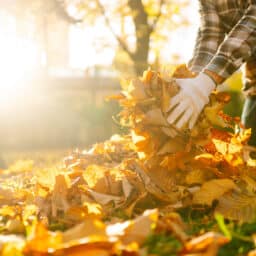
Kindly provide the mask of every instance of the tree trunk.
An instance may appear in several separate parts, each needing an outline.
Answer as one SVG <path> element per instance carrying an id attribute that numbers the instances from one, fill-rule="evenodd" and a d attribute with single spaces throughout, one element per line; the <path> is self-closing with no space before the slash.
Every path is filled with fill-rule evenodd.
<path id="1" fill-rule="evenodd" d="M 132 10 L 136 33 L 136 50 L 132 55 L 132 59 L 134 63 L 134 68 L 137 75 L 142 75 L 142 73 L 148 66 L 149 42 L 150 43 L 151 28 L 148 23 L 148 17 L 141 0 L 129 0 L 128 2 L 129 6 Z"/>

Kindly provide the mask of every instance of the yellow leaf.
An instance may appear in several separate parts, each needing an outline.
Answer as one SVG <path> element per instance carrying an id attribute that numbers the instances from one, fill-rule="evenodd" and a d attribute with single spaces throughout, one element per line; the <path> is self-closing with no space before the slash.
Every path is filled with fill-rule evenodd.
<path id="1" fill-rule="evenodd" d="M 142 82 L 143 81 L 145 83 L 149 83 L 151 80 L 154 74 L 154 73 L 149 67 L 149 69 L 143 72 Z"/>
<path id="2" fill-rule="evenodd" d="M 0 235 L 0 246 L 1 256 L 22 255 L 21 254 L 21 252 L 25 244 L 25 241 L 23 237 L 15 235 Z"/>
<path id="3" fill-rule="evenodd" d="M 20 160 L 16 162 L 9 167 L 8 170 L 12 172 L 21 172 L 32 171 L 34 167 L 34 161 L 32 160 Z"/>
<path id="4" fill-rule="evenodd" d="M 130 83 L 127 90 L 128 96 L 129 96 L 136 100 L 143 100 L 147 98 L 147 95 L 146 95 L 143 82 L 139 79 L 132 79 Z"/>
<path id="5" fill-rule="evenodd" d="M 204 109 L 204 113 L 206 117 L 210 122 L 213 126 L 214 125 L 221 127 L 227 127 L 227 124 L 225 122 L 218 114 L 223 108 L 223 104 L 217 102 L 210 106 L 206 106 Z"/>
<path id="6" fill-rule="evenodd" d="M 94 217 L 94 218 L 103 216 L 102 215 L 102 208 L 100 204 L 89 202 L 85 202 L 84 201 L 83 206 L 73 206 L 69 208 L 65 214 L 65 217 L 69 219 L 70 220 L 77 222 L 80 222 L 86 219 L 86 218 L 90 218 Z"/>
<path id="7" fill-rule="evenodd" d="M 194 185 L 203 184 L 207 179 L 209 175 L 208 171 L 206 170 L 200 169 L 197 169 L 193 170 L 188 173 L 185 178 L 186 182 L 186 184 L 190 185 Z"/>
<path id="8" fill-rule="evenodd" d="M 16 219 L 11 219 L 7 221 L 6 226 L 6 228 L 9 232 L 14 233 L 23 233 L 25 230 L 24 224 L 22 222 L 19 218 L 14 218 Z"/>
<path id="9" fill-rule="evenodd" d="M 46 229 L 41 223 L 38 223 L 35 228 L 34 232 L 28 240 L 25 247 L 24 252 L 27 255 L 40 255 L 40 253 L 47 253 L 50 247 L 52 251 L 53 250 L 56 249 L 60 247 L 62 243 L 62 234 L 59 232 L 51 232 Z"/>
<path id="10" fill-rule="evenodd" d="M 256 249 L 252 250 L 248 253 L 248 256 L 256 256 Z"/>
<path id="11" fill-rule="evenodd" d="M 229 90 L 234 91 L 238 91 L 240 92 L 242 88 L 243 85 L 242 72 L 235 72 L 234 74 L 225 81 L 225 85 L 226 83 L 229 87 Z"/>
<path id="12" fill-rule="evenodd" d="M 0 215 L 5 217 L 9 216 L 10 217 L 14 217 L 16 215 L 16 211 L 15 211 L 16 209 L 14 207 L 6 205 L 3 205 L 0 209 Z"/>
<path id="13" fill-rule="evenodd" d="M 225 142 L 217 139 L 214 139 L 212 140 L 218 152 L 225 156 L 227 154 L 233 154 L 240 153 L 242 149 L 242 145 L 238 144 L 234 144 Z"/>

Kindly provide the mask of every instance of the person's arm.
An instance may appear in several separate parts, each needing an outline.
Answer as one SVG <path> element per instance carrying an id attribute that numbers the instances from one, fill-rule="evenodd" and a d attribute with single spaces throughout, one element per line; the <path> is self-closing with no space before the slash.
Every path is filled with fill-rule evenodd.
<path id="1" fill-rule="evenodd" d="M 208 0 L 202 0 L 200 8 L 201 18 L 201 24 L 199 30 L 194 51 L 194 55 L 192 59 L 189 63 L 190 70 L 198 74 L 196 78 L 188 79 L 177 79 L 176 81 L 181 90 L 175 97 L 171 99 L 169 107 L 170 113 L 167 119 L 169 123 L 175 126 L 179 129 L 183 127 L 187 122 L 189 128 L 192 129 L 199 115 L 203 108 L 209 101 L 209 95 L 211 92 L 222 78 L 210 71 L 203 71 L 205 67 L 210 62 L 217 52 L 219 46 L 224 39 L 225 33 L 218 14 L 213 4 Z"/>
<path id="2" fill-rule="evenodd" d="M 219 46 L 224 39 L 225 35 L 224 29 L 222 27 L 220 19 L 216 10 L 212 3 L 209 3 L 210 1 L 205 0 L 200 2 L 200 15 L 201 23 L 199 28 L 195 45 L 192 59 L 190 60 L 188 65 L 190 69 L 194 72 L 198 73 L 202 71 L 205 67 L 212 59 L 215 55 Z"/>
<path id="3" fill-rule="evenodd" d="M 205 73 L 209 72 L 213 74 L 217 74 L 218 76 L 223 78 L 222 81 L 218 81 L 217 83 L 220 83 L 231 75 L 235 71 L 255 53 L 256 49 L 256 3 L 250 5 L 243 16 L 230 32 L 222 43 L 219 47 L 217 52 L 210 62 L 207 65 L 204 70 Z"/>
<path id="4" fill-rule="evenodd" d="M 198 117 L 204 106 L 208 103 L 209 99 L 208 99 L 210 92 L 214 89 L 216 85 L 220 84 L 234 72 L 256 52 L 256 0 L 249 5 L 243 16 L 229 33 L 222 43 L 221 43 L 213 57 L 203 70 L 199 72 L 199 74 L 196 78 L 188 79 L 180 79 L 176 81 L 182 90 L 170 101 L 170 114 L 168 117 L 168 122 L 179 128 L 183 127 L 188 122 L 190 130 L 193 127 Z"/>

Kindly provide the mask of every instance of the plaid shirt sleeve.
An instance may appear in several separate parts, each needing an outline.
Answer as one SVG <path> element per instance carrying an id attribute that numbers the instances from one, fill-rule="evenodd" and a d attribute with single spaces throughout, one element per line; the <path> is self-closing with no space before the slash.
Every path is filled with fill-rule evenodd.
<path id="1" fill-rule="evenodd" d="M 200 8 L 201 20 L 201 24 L 199 29 L 194 50 L 193 57 L 188 64 L 191 70 L 195 72 L 201 72 L 213 58 L 215 55 L 219 46 L 224 39 L 225 33 L 221 25 L 220 18 L 216 12 L 215 8 L 210 1 L 199 1 L 203 3 L 201 3 Z"/>
<path id="2" fill-rule="evenodd" d="M 205 68 L 207 70 L 213 71 L 223 78 L 227 78 L 235 71 L 255 53 L 256 47 L 256 4 L 250 4 L 250 5 L 240 20 L 233 28 L 229 33 L 225 39 L 220 45 L 217 52 Z"/>

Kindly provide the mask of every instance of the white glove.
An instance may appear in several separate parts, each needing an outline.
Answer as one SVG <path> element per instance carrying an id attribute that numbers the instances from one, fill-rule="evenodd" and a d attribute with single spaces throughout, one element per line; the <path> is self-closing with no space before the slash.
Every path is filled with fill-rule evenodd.
<path id="1" fill-rule="evenodd" d="M 199 73 L 197 77 L 193 78 L 181 79 L 176 79 L 177 84 L 181 87 L 179 93 L 170 100 L 170 105 L 168 111 L 171 111 L 170 115 L 168 116 L 167 121 L 178 129 L 182 128 L 188 121 L 189 129 L 192 129 L 197 119 L 203 108 L 209 101 L 209 96 L 216 86 L 213 80 L 207 75 L 203 73 Z"/>

